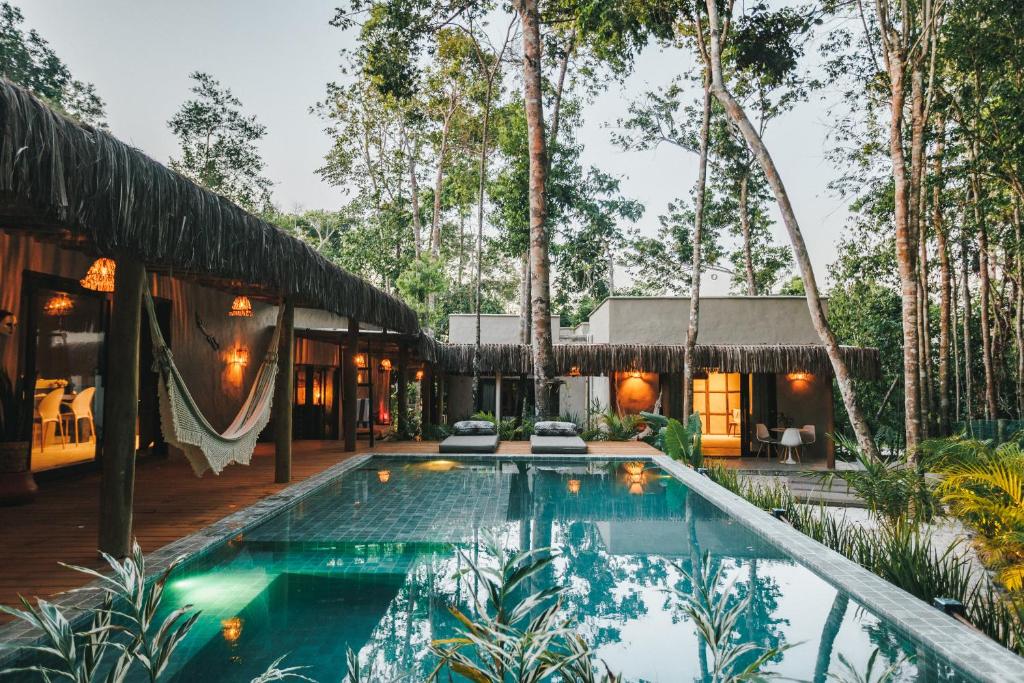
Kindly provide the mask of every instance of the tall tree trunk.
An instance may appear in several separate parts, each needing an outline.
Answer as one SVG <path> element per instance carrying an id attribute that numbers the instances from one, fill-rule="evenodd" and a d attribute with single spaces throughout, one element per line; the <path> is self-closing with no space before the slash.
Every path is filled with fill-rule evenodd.
<path id="1" fill-rule="evenodd" d="M 459 240 L 457 278 L 457 283 L 460 289 L 463 282 L 463 277 L 465 262 L 465 234 L 466 214 L 460 210 Z"/>
<path id="2" fill-rule="evenodd" d="M 472 400 L 475 409 L 479 399 L 480 374 L 479 355 L 481 343 L 481 298 L 482 276 L 482 246 L 488 155 L 490 111 L 493 94 L 495 71 L 491 69 L 488 73 L 484 104 L 479 164 L 476 250 L 475 299 L 475 347 L 472 384 Z"/>
<path id="3" fill-rule="evenodd" d="M 989 249 L 986 220 L 980 205 L 981 199 L 980 180 L 975 170 L 971 176 L 972 192 L 972 200 L 978 237 L 979 259 L 979 300 L 983 366 L 985 383 L 985 417 L 989 420 L 996 420 L 998 410 L 994 374 L 990 311 Z M 973 157 L 977 159 L 977 150 L 975 146 Z"/>
<path id="4" fill-rule="evenodd" d="M 783 182 L 768 150 L 739 103 L 735 100 L 724 84 L 722 73 L 718 10 L 714 0 L 705 0 L 710 20 L 711 47 L 712 92 L 723 106 L 729 119 L 738 127 L 758 161 L 773 191 L 789 235 L 805 287 L 806 297 L 812 321 L 829 357 L 850 421 L 860 447 L 868 457 L 879 458 L 879 453 L 857 400 L 856 391 L 849 370 L 840 354 L 839 344 L 826 319 L 805 242 Z"/>
<path id="5" fill-rule="evenodd" d="M 440 256 L 442 196 L 445 158 L 446 158 L 451 121 L 456 109 L 456 101 L 454 97 L 450 100 L 450 104 L 443 121 L 440 144 L 434 183 L 432 223 L 430 242 L 430 252 L 436 258 Z"/>
<path id="6" fill-rule="evenodd" d="M 560 126 L 560 111 L 565 80 L 570 59 L 575 47 L 575 33 L 570 38 L 559 59 L 559 70 L 552 105 L 550 133 L 547 138 L 548 153 L 547 160 L 549 170 L 554 156 L 556 143 Z M 531 343 L 532 316 L 531 291 L 530 247 L 528 247 L 523 255 L 522 266 L 522 280 L 520 290 L 520 343 L 527 345 Z"/>
<path id="7" fill-rule="evenodd" d="M 417 150 L 413 142 L 408 142 L 409 152 L 408 173 L 410 178 L 412 219 L 414 239 L 414 250 L 416 259 L 420 258 L 422 249 L 422 227 L 420 215 L 419 194 L 419 189 L 416 168 L 416 162 Z"/>
<path id="8" fill-rule="evenodd" d="M 544 129 L 541 70 L 542 66 L 542 51 L 537 0 L 515 0 L 523 31 L 523 60 L 524 94 L 529 153 L 529 195 L 532 321 L 533 327 L 532 340 L 536 414 L 540 417 L 551 417 L 556 410 L 554 403 L 555 369 L 550 320 L 549 245 L 547 230 L 546 184 L 548 168 Z"/>
<path id="9" fill-rule="evenodd" d="M 887 62 L 890 84 L 890 106 L 891 110 L 889 134 L 890 154 L 894 183 L 896 249 L 901 287 L 904 370 L 905 435 L 907 452 L 912 457 L 921 435 L 918 321 L 918 285 L 916 263 L 915 225 L 910 216 L 916 198 L 908 181 L 903 142 L 903 126 L 905 102 L 904 61 L 901 49 L 889 49 Z"/>
<path id="10" fill-rule="evenodd" d="M 918 275 L 919 279 L 918 290 L 918 312 L 919 330 L 918 334 L 920 362 L 920 391 L 922 410 L 922 436 L 926 438 L 930 435 L 934 416 L 932 393 L 931 360 L 931 338 L 929 312 L 928 284 L 928 265 L 926 237 L 927 233 L 924 222 L 925 204 L 923 191 L 919 203 L 919 233 Z"/>
<path id="11" fill-rule="evenodd" d="M 747 296 L 754 296 L 758 295 L 752 257 L 748 196 L 750 169 L 746 168 L 740 180 L 738 209 L 743 242 L 743 250 L 747 291 Z"/>
<path id="12" fill-rule="evenodd" d="M 932 222 L 937 242 L 940 277 L 939 345 L 938 354 L 938 408 L 937 412 L 939 435 L 944 437 L 950 433 L 950 397 L 949 376 L 950 366 L 951 288 L 951 279 L 949 249 L 941 204 L 943 181 L 943 163 L 945 128 L 945 118 L 939 115 L 936 122 L 937 138 L 933 170 L 934 182 L 932 193 Z"/>
<path id="13" fill-rule="evenodd" d="M 684 350 L 683 399 L 683 416 L 687 419 L 693 412 L 693 389 L 695 350 L 699 329 L 699 315 L 701 268 L 701 253 L 708 154 L 708 144 L 710 131 L 711 85 L 709 76 L 705 69 L 702 103 L 702 120 L 699 143 L 699 159 L 698 174 L 695 193 L 695 214 L 692 238 L 692 262 L 690 300 L 686 342 Z"/>
<path id="14" fill-rule="evenodd" d="M 966 234 L 961 239 L 961 256 L 962 308 L 962 338 L 963 348 L 964 378 L 965 420 L 969 421 L 974 418 L 973 391 L 973 365 L 971 343 L 971 298 L 969 278 L 969 255 Z"/>
<path id="15" fill-rule="evenodd" d="M 1018 419 L 1024 419 L 1024 241 L 1022 241 L 1022 222 L 1019 201 L 1015 200 L 1013 210 L 1016 260 L 1015 258 L 1016 274 L 1015 331 L 1017 359 L 1016 384 Z"/>

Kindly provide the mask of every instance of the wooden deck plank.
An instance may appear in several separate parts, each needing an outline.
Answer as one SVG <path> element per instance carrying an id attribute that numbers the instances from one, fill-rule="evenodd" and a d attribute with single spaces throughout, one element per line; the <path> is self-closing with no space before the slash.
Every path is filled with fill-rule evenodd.
<path id="1" fill-rule="evenodd" d="M 30 505 L 0 509 L 0 604 L 16 604 L 18 594 L 45 597 L 86 584 L 82 575 L 57 565 L 64 562 L 95 568 L 103 566 L 96 553 L 99 503 L 99 476 L 98 472 L 42 483 L 38 499 Z M 181 456 L 164 459 L 143 458 L 138 461 L 134 510 L 134 534 L 146 552 L 153 551 L 281 490 L 285 485 L 274 484 L 274 453 L 270 444 L 260 444 L 249 467 L 231 466 L 219 476 L 195 477 L 186 461 Z M 295 442 L 293 462 L 293 482 L 301 481 L 347 458 L 340 442 Z M 641 457 L 657 452 L 643 442 L 594 442 L 590 444 L 591 455 L 623 455 Z M 372 453 L 437 453 L 437 442 L 378 442 Z M 498 455 L 529 454 L 529 442 L 502 442 Z M 371 450 L 365 442 L 358 443 L 358 454 Z"/>

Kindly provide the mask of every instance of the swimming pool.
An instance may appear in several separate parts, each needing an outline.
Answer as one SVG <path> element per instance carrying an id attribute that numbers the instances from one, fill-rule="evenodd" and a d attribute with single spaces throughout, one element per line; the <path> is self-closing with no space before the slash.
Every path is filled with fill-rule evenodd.
<path id="1" fill-rule="evenodd" d="M 750 606 L 739 624 L 739 637 L 767 647 L 791 645 L 768 667 L 778 674 L 804 680 L 821 680 L 837 667 L 840 654 L 861 670 L 876 647 L 889 662 L 908 656 L 897 680 L 970 680 L 949 668 L 947 661 L 825 580 L 650 461 L 640 466 L 617 460 L 489 459 L 447 460 L 380 456 L 367 460 L 274 517 L 181 568 L 170 580 L 162 610 L 190 603 L 203 614 L 173 660 L 174 680 L 248 681 L 280 655 L 287 654 L 286 664 L 309 666 L 303 673 L 320 681 L 338 681 L 345 673 L 345 651 L 351 646 L 382 680 L 429 671 L 433 660 L 426 648 L 433 639 L 453 636 L 456 627 L 448 606 L 467 607 L 476 588 L 470 578 L 455 578 L 461 562 L 454 545 L 476 554 L 482 530 L 496 530 L 507 548 L 553 547 L 559 554 L 541 581 L 569 587 L 564 608 L 600 658 L 628 680 L 700 680 L 707 663 L 695 631 L 668 588 L 687 588 L 682 572 L 708 552 L 733 585 L 737 600 L 750 596 Z"/>

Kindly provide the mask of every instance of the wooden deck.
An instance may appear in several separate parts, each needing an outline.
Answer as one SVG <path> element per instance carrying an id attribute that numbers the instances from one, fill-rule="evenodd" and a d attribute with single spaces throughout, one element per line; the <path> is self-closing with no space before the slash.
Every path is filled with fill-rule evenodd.
<path id="1" fill-rule="evenodd" d="M 44 482 L 37 500 L 29 505 L 0 509 L 0 604 L 16 604 L 18 595 L 46 597 L 87 583 L 82 575 L 57 565 L 60 561 L 99 569 L 103 564 L 96 554 L 99 499 L 99 472 Z M 250 467 L 229 466 L 221 475 L 196 478 L 183 457 L 143 458 L 138 461 L 134 513 L 134 534 L 147 552 L 194 532 L 285 487 L 274 483 L 273 449 L 269 444 L 260 444 Z M 349 457 L 338 442 L 295 442 L 293 462 L 293 482 L 301 481 Z M 589 444 L 593 455 L 626 455 L 640 457 L 658 452 L 643 442 L 609 442 Z M 437 453 L 437 442 L 378 442 L 372 453 Z M 505 442 L 500 445 L 499 454 L 529 454 L 529 442 Z M 357 453 L 370 452 L 367 442 L 360 442 Z"/>

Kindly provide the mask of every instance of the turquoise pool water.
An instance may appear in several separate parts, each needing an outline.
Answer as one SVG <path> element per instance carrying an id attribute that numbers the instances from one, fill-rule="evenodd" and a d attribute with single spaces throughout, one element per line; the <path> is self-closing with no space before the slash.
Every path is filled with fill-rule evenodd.
<path id="1" fill-rule="evenodd" d="M 569 587 L 565 608 L 600 658 L 631 681 L 691 681 L 703 679 L 707 661 L 694 629 L 668 588 L 687 588 L 679 568 L 689 568 L 707 551 L 724 570 L 738 599 L 753 596 L 736 637 L 766 646 L 793 645 L 772 663 L 771 670 L 796 679 L 823 681 L 828 671 L 837 672 L 840 653 L 861 669 L 876 646 L 889 662 L 908 656 L 897 680 L 958 680 L 928 652 L 663 472 L 648 465 L 640 479 L 628 475 L 622 462 L 544 461 L 504 462 L 374 458 L 276 517 L 179 570 L 169 583 L 163 610 L 191 603 L 203 614 L 173 660 L 174 681 L 248 681 L 277 657 L 287 653 L 286 664 L 309 666 L 303 673 L 319 681 L 337 682 L 345 675 L 345 651 L 350 646 L 385 680 L 431 670 L 430 641 L 455 633 L 448 606 L 469 607 L 476 584 L 456 575 L 461 563 L 452 543 L 476 554 L 481 530 L 496 529 L 507 548 L 554 547 L 560 554 L 542 579 Z"/>

